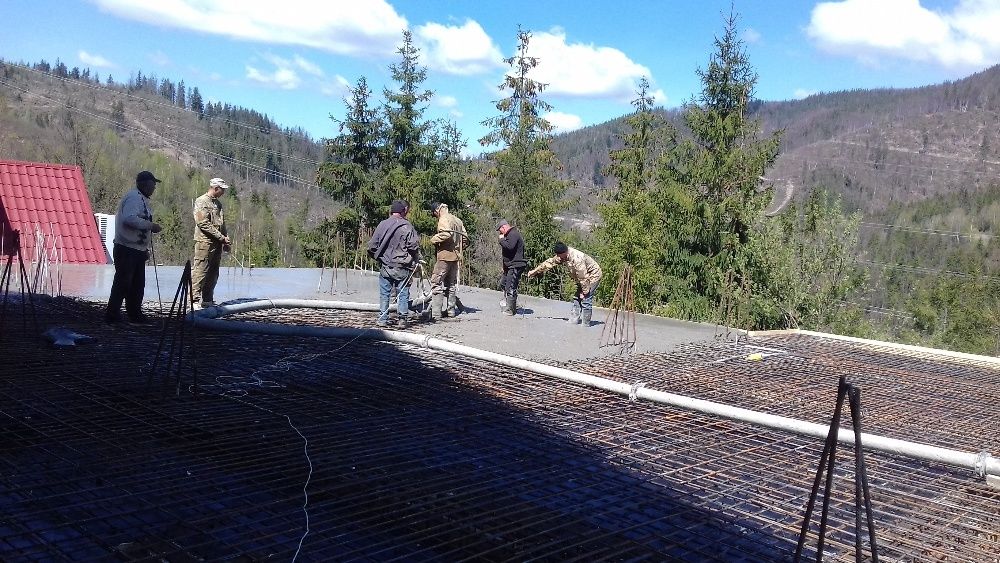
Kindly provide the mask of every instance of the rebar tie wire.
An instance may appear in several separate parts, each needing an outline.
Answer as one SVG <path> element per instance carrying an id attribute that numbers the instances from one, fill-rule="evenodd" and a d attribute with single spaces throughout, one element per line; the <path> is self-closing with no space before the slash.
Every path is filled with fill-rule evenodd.
<path id="1" fill-rule="evenodd" d="M 635 402 L 637 399 L 639 389 L 645 387 L 645 383 L 641 381 L 637 381 L 632 384 L 629 395 L 629 402 Z"/>

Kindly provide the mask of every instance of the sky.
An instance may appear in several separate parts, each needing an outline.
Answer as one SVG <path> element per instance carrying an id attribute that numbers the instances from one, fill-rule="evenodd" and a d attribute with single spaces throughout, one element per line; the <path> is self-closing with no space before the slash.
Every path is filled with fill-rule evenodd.
<path id="1" fill-rule="evenodd" d="M 615 0 L 475 0 L 2 0 L 0 18 L 6 23 L 0 37 L 0 57 L 11 62 L 63 61 L 68 67 L 85 67 L 121 82 L 138 71 L 198 87 L 205 100 L 218 100 L 258 110 L 285 127 L 301 127 L 317 139 L 337 135 L 336 117 L 343 117 L 349 88 L 363 75 L 380 103 L 383 86 L 393 88 L 388 66 L 399 61 L 397 50 L 405 29 L 412 33 L 427 71 L 426 87 L 434 92 L 424 118 L 452 120 L 468 141 L 468 153 L 479 154 L 478 140 L 488 131 L 480 122 L 498 113 L 494 103 L 505 94 L 498 88 L 510 67 L 502 60 L 515 52 L 519 27 L 532 33 L 528 54 L 541 60 L 531 77 L 548 85 L 543 98 L 554 107 L 546 117 L 561 132 L 600 123 L 628 113 L 640 78 L 647 77 L 658 104 L 672 109 L 690 100 L 701 90 L 697 70 L 705 67 L 731 8 L 738 16 L 738 31 L 758 77 L 756 95 L 763 100 L 801 99 L 813 93 L 888 87 L 916 87 L 960 78 L 1000 63 L 1000 0 Z"/>

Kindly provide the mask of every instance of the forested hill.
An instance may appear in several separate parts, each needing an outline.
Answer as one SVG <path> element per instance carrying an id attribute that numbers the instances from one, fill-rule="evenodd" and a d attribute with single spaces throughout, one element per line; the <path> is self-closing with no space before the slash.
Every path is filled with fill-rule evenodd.
<path id="1" fill-rule="evenodd" d="M 958 81 L 910 89 L 857 90 L 813 95 L 802 100 L 756 103 L 753 109 L 762 122 L 764 132 L 784 129 L 781 156 L 767 175 L 781 195 L 789 188 L 799 200 L 812 188 L 820 185 L 843 195 L 848 206 L 870 213 L 880 212 L 892 204 L 912 202 L 961 189 L 985 187 L 1000 180 L 1000 66 L 996 66 Z M 608 149 L 618 147 L 615 135 L 623 129 L 623 118 L 557 136 L 552 144 L 563 165 L 565 177 L 576 181 L 584 202 L 594 201 L 594 192 L 609 183 L 602 172 L 608 161 Z M 661 111 L 667 119 L 681 127 L 678 111 Z M 577 210 L 587 213 L 586 203 Z"/>

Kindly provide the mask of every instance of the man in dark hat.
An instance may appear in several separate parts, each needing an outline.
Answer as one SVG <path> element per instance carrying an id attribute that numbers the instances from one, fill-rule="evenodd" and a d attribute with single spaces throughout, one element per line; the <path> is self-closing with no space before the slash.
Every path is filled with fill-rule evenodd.
<path id="1" fill-rule="evenodd" d="M 526 274 L 530 278 L 562 264 L 566 265 L 571 276 L 576 282 L 576 294 L 572 301 L 573 309 L 567 321 L 571 324 L 578 324 L 582 322 L 584 326 L 591 326 L 592 308 L 594 294 L 603 274 L 601 267 L 593 258 L 586 254 L 561 242 L 557 242 L 553 249 L 555 256 L 546 260 Z"/>
<path id="2" fill-rule="evenodd" d="M 390 207 L 390 216 L 379 224 L 367 246 L 368 255 L 380 263 L 379 283 L 380 309 L 377 325 L 381 327 L 387 326 L 391 293 L 394 288 L 398 291 L 397 309 L 401 327 L 407 328 L 409 320 L 409 290 L 413 272 L 418 262 L 419 236 L 410 222 L 406 219 L 409 209 L 408 203 L 403 200 L 394 200 Z"/>
<path id="3" fill-rule="evenodd" d="M 115 272 L 110 295 L 105 314 L 105 321 L 109 323 L 117 323 L 121 321 L 121 307 L 124 300 L 129 322 L 143 324 L 149 321 L 141 309 L 144 295 L 145 277 L 145 266 L 151 246 L 151 234 L 161 232 L 161 226 L 153 221 L 149 199 L 160 181 L 150 171 L 141 171 L 136 178 L 136 187 L 125 194 L 118 207 L 115 217 L 115 234 L 113 248 L 113 257 Z"/>
<path id="4" fill-rule="evenodd" d="M 503 276 L 501 284 L 503 288 L 505 299 L 503 314 L 508 315 L 514 315 L 517 311 L 517 298 L 520 279 L 527 262 L 524 256 L 524 243 L 520 231 L 502 219 L 498 224 L 497 229 L 499 233 L 499 242 L 502 248 Z"/>

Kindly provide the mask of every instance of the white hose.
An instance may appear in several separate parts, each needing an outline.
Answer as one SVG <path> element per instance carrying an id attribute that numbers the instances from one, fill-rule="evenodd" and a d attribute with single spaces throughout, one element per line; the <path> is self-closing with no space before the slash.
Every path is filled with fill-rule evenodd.
<path id="1" fill-rule="evenodd" d="M 292 299 L 266 299 L 207 308 L 195 313 L 194 324 L 199 327 L 218 331 L 295 336 L 306 336 L 371 339 L 404 343 L 443 351 L 581 384 L 629 397 L 633 397 L 793 434 L 825 439 L 830 431 L 828 426 L 647 388 L 471 347 L 415 333 L 377 329 L 305 326 L 220 320 L 221 316 L 272 308 L 303 308 L 378 311 L 378 305 L 353 302 Z M 971 453 L 865 433 L 861 433 L 861 440 L 865 449 L 950 465 L 973 470 L 977 476 L 1000 475 L 1000 460 L 987 452 Z M 842 428 L 838 435 L 839 443 L 854 445 L 854 430 Z"/>

